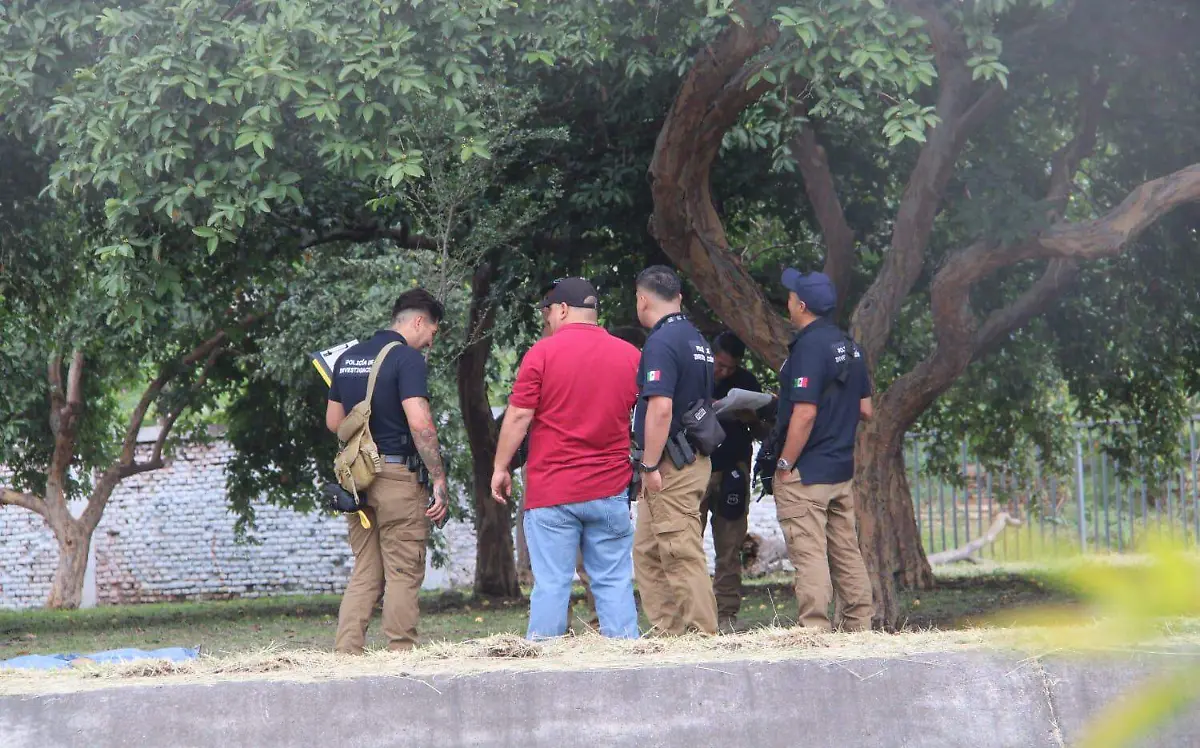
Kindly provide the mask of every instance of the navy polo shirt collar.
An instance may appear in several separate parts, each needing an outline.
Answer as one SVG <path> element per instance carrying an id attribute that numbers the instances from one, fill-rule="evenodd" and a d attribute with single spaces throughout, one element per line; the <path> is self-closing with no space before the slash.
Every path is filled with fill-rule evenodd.
<path id="1" fill-rule="evenodd" d="M 377 330 L 374 337 L 384 338 L 387 343 L 394 342 L 398 342 L 406 346 L 408 345 L 407 341 L 403 335 L 391 329 Z"/>
<path id="2" fill-rule="evenodd" d="M 823 317 L 819 317 L 807 326 L 795 333 L 792 340 L 789 344 L 789 349 L 794 348 L 796 344 L 800 341 L 803 336 L 817 329 L 833 326 L 833 322 L 829 318 Z"/>
<path id="3" fill-rule="evenodd" d="M 651 329 L 650 334 L 653 334 L 666 325 L 678 321 L 685 321 L 688 319 L 686 314 L 679 312 L 675 312 L 667 315 L 660 319 Z"/>

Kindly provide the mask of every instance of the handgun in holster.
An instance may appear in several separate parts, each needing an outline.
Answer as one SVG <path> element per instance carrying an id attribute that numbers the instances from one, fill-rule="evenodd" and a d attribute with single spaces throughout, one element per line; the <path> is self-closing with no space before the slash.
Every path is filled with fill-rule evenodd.
<path id="1" fill-rule="evenodd" d="M 644 449 L 635 445 L 631 447 L 630 459 L 632 466 L 632 473 L 628 489 L 628 501 L 631 503 L 636 500 L 640 491 L 642 480 L 642 472 L 639 467 L 644 456 Z"/>
<path id="2" fill-rule="evenodd" d="M 428 494 L 427 509 L 432 508 L 435 502 L 432 491 L 432 482 L 427 468 L 422 459 L 416 454 L 411 454 L 406 459 L 405 466 L 416 475 L 417 482 Z M 448 511 L 440 522 L 435 523 L 435 527 L 441 528 L 445 525 L 449 517 Z"/>
<path id="3" fill-rule="evenodd" d="M 753 470 L 755 484 L 760 485 L 761 489 L 756 501 L 767 495 L 773 495 L 773 479 L 780 449 L 783 445 L 782 431 L 778 423 L 771 433 L 768 439 L 760 448 Z"/>
<path id="4" fill-rule="evenodd" d="M 681 469 L 696 461 L 696 455 L 691 445 L 687 440 L 684 431 L 680 430 L 668 437 L 665 446 L 666 454 L 676 469 Z"/>

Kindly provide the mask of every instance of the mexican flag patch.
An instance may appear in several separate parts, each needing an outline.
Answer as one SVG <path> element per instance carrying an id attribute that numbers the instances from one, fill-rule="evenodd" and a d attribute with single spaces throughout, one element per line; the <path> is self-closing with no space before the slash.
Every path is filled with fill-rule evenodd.
<path id="1" fill-rule="evenodd" d="M 799 377 L 794 380 L 793 387 L 803 389 L 808 387 L 809 381 L 808 377 Z"/>
<path id="2" fill-rule="evenodd" d="M 656 382 L 661 381 L 662 375 L 661 370 L 652 370 L 647 373 L 647 382 Z"/>

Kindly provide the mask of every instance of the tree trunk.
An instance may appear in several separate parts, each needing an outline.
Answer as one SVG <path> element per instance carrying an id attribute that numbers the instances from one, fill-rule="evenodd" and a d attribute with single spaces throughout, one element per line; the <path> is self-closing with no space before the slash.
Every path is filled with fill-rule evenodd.
<path id="1" fill-rule="evenodd" d="M 467 346 L 457 364 L 459 401 L 473 461 L 471 490 L 474 498 L 477 545 L 474 590 L 479 595 L 515 598 L 521 595 L 515 563 L 510 510 L 495 502 L 490 495 L 490 482 L 498 436 L 487 393 L 486 366 L 491 347 L 490 333 L 495 321 L 494 310 L 488 301 L 495 260 L 485 260 L 475 271 L 472 282 L 472 297 L 467 328 Z"/>
<path id="2" fill-rule="evenodd" d="M 892 428 L 888 420 L 877 411 L 876 420 L 861 426 L 856 448 L 855 492 L 860 546 L 872 583 L 875 612 L 873 622 L 876 628 L 892 631 L 897 627 L 900 612 L 899 591 L 906 588 L 927 589 L 933 586 L 934 578 L 920 541 L 903 456 L 903 433 Z"/>
<path id="3" fill-rule="evenodd" d="M 50 609 L 77 609 L 81 603 L 91 539 L 92 534 L 83 522 L 69 518 L 52 528 L 59 546 L 59 556 L 47 605 Z"/>

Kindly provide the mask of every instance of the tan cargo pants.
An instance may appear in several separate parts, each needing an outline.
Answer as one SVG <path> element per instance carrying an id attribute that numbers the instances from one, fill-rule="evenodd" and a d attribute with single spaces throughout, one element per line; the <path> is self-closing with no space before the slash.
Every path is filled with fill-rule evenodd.
<path id="1" fill-rule="evenodd" d="M 852 482 L 830 485 L 792 483 L 774 485 L 777 516 L 787 544 L 790 561 L 795 568 L 795 593 L 799 607 L 798 621 L 802 626 L 829 631 L 831 626 L 828 612 L 835 588 L 843 604 L 843 619 L 840 628 L 851 631 L 869 630 L 873 611 L 871 587 L 858 545 Z"/>
<path id="2" fill-rule="evenodd" d="M 713 472 L 700 508 L 701 530 L 711 521 L 715 558 L 715 571 L 712 584 L 719 620 L 735 619 L 739 612 L 742 599 L 741 592 L 742 571 L 741 550 L 748 531 L 748 511 L 742 513 L 738 519 L 730 520 L 720 515 L 713 507 L 724 498 L 720 495 L 724 472 Z M 750 478 L 747 466 L 738 465 L 745 478 L 744 490 L 748 499 Z"/>
<path id="3" fill-rule="evenodd" d="M 417 483 L 416 475 L 400 465 L 386 463 L 369 488 L 367 514 L 371 524 L 370 530 L 362 528 L 358 515 L 349 515 L 349 541 L 355 557 L 355 563 L 340 606 L 335 648 L 339 653 L 362 654 L 368 622 L 378 601 L 383 596 L 382 627 L 391 651 L 411 650 L 417 643 L 418 593 L 424 579 L 429 522 L 425 514 L 429 493 Z"/>
<path id="4" fill-rule="evenodd" d="M 697 461 L 678 470 L 667 459 L 660 466 L 664 488 L 657 494 L 643 493 L 638 509 L 633 552 L 635 578 L 644 610 L 656 635 L 681 635 L 691 630 L 714 635 L 717 630 L 716 606 L 703 548 L 700 519 L 700 504 L 710 478 L 711 466 L 709 458 L 697 456 Z"/>

